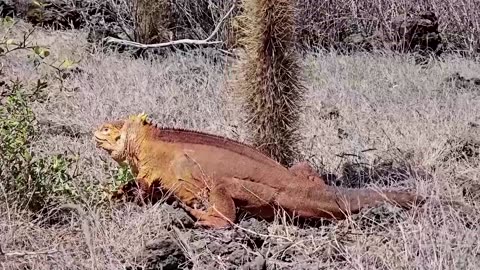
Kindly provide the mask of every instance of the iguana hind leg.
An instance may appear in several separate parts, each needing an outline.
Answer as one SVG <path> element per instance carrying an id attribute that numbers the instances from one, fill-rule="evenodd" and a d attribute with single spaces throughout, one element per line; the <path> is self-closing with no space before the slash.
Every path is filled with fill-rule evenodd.
<path id="1" fill-rule="evenodd" d="M 228 190 L 225 185 L 219 185 L 210 191 L 208 199 L 209 204 L 208 209 L 204 211 L 192 208 L 187 206 L 186 209 L 198 220 L 197 225 L 201 226 L 217 228 L 224 228 L 229 227 L 230 223 L 234 223 L 236 218 L 236 211 L 234 201 L 230 195 Z"/>
<path id="2" fill-rule="evenodd" d="M 295 164 L 290 167 L 289 170 L 291 172 L 295 175 L 301 178 L 306 180 L 311 181 L 320 186 L 326 186 L 326 182 L 321 175 L 319 175 L 316 171 L 308 162 L 304 161 Z"/>
<path id="3" fill-rule="evenodd" d="M 218 184 L 209 192 L 208 201 L 209 206 L 206 211 L 203 211 L 186 207 L 186 208 L 194 217 L 198 219 L 197 225 L 213 228 L 224 228 L 229 227 L 232 223 L 236 222 L 236 207 L 240 205 L 254 213 L 267 218 L 273 216 L 273 211 L 272 204 L 275 200 L 275 196 L 278 194 L 277 189 L 258 183 L 234 178 L 223 178 L 218 180 Z"/>

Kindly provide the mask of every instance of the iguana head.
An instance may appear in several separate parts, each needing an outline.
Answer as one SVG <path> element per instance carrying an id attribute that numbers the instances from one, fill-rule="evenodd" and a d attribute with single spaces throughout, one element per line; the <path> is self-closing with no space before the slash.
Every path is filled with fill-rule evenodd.
<path id="1" fill-rule="evenodd" d="M 114 159 L 118 161 L 123 161 L 125 158 L 123 154 L 125 146 L 125 142 L 121 138 L 121 131 L 126 121 L 119 120 L 115 121 L 107 122 L 101 125 L 93 132 L 94 138 L 97 147 L 103 149 L 108 152 L 110 156 Z"/>
<path id="2" fill-rule="evenodd" d="M 131 125 L 140 123 L 142 125 L 147 123 L 147 116 L 144 112 L 140 114 L 130 116 L 127 120 L 119 120 L 115 121 L 107 122 L 98 127 L 94 132 L 94 140 L 96 141 L 97 147 L 106 150 L 112 158 L 118 162 L 122 162 L 126 161 L 127 156 L 126 155 L 127 140 L 133 138 L 126 138 L 129 137 L 136 137 L 140 136 L 131 130 L 128 132 L 129 129 L 132 129 Z M 132 134 L 126 134 L 128 133 L 134 133 Z"/>

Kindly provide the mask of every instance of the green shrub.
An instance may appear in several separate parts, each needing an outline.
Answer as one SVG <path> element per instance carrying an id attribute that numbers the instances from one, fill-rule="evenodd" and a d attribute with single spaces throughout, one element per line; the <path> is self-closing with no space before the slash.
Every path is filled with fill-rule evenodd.
<path id="1" fill-rule="evenodd" d="M 47 85 L 39 81 L 33 91 L 27 91 L 18 80 L 5 85 L 6 92 L 2 93 L 3 98 L 0 110 L 0 173 L 1 185 L 9 200 L 31 210 L 36 211 L 52 203 L 61 196 L 65 198 L 73 198 L 78 195 L 72 185 L 73 176 L 68 171 L 75 158 L 60 154 L 41 158 L 31 151 L 31 147 L 36 135 L 36 118 L 29 105 L 30 101 L 35 100 Z"/>
<path id="2" fill-rule="evenodd" d="M 104 186 L 103 190 L 107 193 L 104 195 L 109 196 L 115 193 L 122 186 L 128 184 L 134 183 L 135 179 L 135 177 L 132 172 L 129 166 L 127 165 L 118 165 L 120 166 L 115 166 L 112 168 L 109 167 L 108 170 L 111 181 Z"/>
<path id="3" fill-rule="evenodd" d="M 115 187 L 117 187 L 123 184 L 125 184 L 131 181 L 135 180 L 135 178 L 129 166 L 125 165 L 122 165 L 115 169 L 115 173 L 113 178 Z"/>

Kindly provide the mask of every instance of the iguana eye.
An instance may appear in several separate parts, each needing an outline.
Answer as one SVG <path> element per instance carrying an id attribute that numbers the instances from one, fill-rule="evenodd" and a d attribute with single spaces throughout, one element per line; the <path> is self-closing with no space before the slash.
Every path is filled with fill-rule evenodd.
<path id="1" fill-rule="evenodd" d="M 102 132 L 107 133 L 109 130 L 110 129 L 106 127 L 102 129 Z"/>

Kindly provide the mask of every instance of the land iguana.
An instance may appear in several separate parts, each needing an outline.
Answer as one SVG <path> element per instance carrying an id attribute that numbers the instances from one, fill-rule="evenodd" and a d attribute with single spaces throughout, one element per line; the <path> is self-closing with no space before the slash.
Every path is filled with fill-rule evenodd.
<path id="1" fill-rule="evenodd" d="M 154 184 L 160 186 L 162 190 L 169 191 L 197 221 L 197 225 L 213 228 L 223 228 L 231 226 L 236 221 L 237 207 L 255 216 L 266 219 L 273 219 L 277 210 L 284 209 L 288 214 L 309 219 L 316 218 L 344 219 L 347 215 L 358 213 L 363 207 L 374 207 L 386 201 L 407 209 L 416 204 L 423 203 L 425 198 L 416 194 L 403 191 L 380 191 L 368 188 L 360 189 L 343 188 L 326 185 L 319 175 L 305 162 L 299 163 L 288 169 L 249 145 L 223 137 L 196 131 L 161 127 L 151 122 L 144 113 L 126 119 L 107 122 L 101 125 L 93 134 L 98 148 L 103 149 L 117 162 L 129 165 L 141 190 L 148 191 Z"/>

